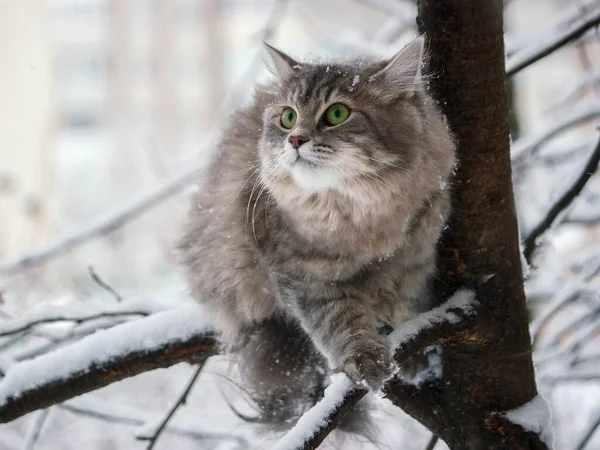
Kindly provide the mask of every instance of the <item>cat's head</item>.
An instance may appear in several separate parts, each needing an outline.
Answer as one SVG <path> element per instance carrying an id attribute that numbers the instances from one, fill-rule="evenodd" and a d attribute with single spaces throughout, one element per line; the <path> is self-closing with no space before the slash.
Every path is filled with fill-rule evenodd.
<path id="1" fill-rule="evenodd" d="M 343 63 L 301 63 L 265 43 L 269 68 L 276 77 L 276 83 L 271 86 L 272 98 L 263 115 L 264 124 L 260 147 L 264 178 L 290 176 L 301 190 L 312 192 L 331 189 L 343 192 L 359 188 L 368 180 L 383 180 L 385 173 L 401 173 L 413 169 L 413 161 L 417 158 L 427 116 L 422 73 L 424 38 L 414 40 L 391 59 L 383 61 L 354 61 Z"/>

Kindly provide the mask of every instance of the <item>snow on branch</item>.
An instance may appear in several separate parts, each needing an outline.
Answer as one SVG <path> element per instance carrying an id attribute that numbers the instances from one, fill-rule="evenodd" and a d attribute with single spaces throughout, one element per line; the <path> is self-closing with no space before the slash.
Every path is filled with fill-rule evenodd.
<path id="1" fill-rule="evenodd" d="M 472 290 L 462 289 L 455 293 L 443 304 L 404 323 L 396 330 L 389 337 L 392 346 L 395 350 L 395 358 L 401 360 L 405 357 L 411 355 L 424 348 L 437 343 L 446 344 L 464 338 L 464 332 L 470 332 L 474 326 L 475 322 L 478 303 L 475 299 L 475 294 Z"/>
<path id="2" fill-rule="evenodd" d="M 217 353 L 215 333 L 203 316 L 203 312 L 199 306 L 193 304 L 173 310 L 161 312 L 145 318 L 124 323 L 88 336 L 80 341 L 43 355 L 11 366 L 0 384 L 0 423 L 11 421 L 29 412 L 55 404 L 76 396 L 152 369 L 168 367 L 177 363 L 187 361 L 200 362 Z"/>
<path id="3" fill-rule="evenodd" d="M 548 400 L 538 394 L 531 400 L 518 408 L 505 412 L 502 415 L 512 423 L 516 424 L 522 427 L 525 431 L 534 433 L 546 444 L 549 449 L 553 448 L 555 439 L 554 432 L 552 425 L 552 414 Z"/>
<path id="4" fill-rule="evenodd" d="M 273 446 L 271 450 L 309 450 L 316 449 L 350 409 L 362 398 L 367 394 L 368 390 L 365 386 L 355 383 L 342 373 L 338 373 L 331 376 L 331 383 L 326 389 L 323 398 L 313 407 L 303 415 L 292 429 Z"/>
<path id="5" fill-rule="evenodd" d="M 519 71 L 581 36 L 587 31 L 600 24 L 600 4 L 597 0 L 585 5 L 585 7 L 579 6 L 573 8 L 567 17 L 558 23 L 543 31 L 532 44 L 511 54 L 506 63 L 506 72 L 508 76 L 512 76 Z"/>
<path id="6" fill-rule="evenodd" d="M 91 301 L 83 302 L 73 302 L 59 307 L 49 306 L 35 309 L 20 317 L 8 320 L 0 323 L 0 337 L 7 336 L 27 331 L 37 326 L 57 322 L 70 322 L 81 323 L 98 319 L 116 317 L 114 318 L 126 317 L 145 316 L 174 307 L 174 302 L 163 302 L 141 298 L 136 298 L 117 303 L 95 302 Z"/>
<path id="7" fill-rule="evenodd" d="M 217 352 L 216 336 L 200 307 L 194 303 L 176 309 L 163 311 L 100 331 L 79 341 L 33 359 L 11 365 L 0 385 L 0 423 L 11 421 L 27 413 L 59 403 L 84 393 L 101 388 L 113 382 L 150 370 L 167 367 L 180 362 L 202 362 Z M 474 324 L 476 304 L 473 291 L 459 290 L 443 305 L 408 322 L 391 336 L 400 347 L 395 354 L 405 356 L 410 351 L 417 351 L 436 342 L 451 342 L 453 333 L 459 335 Z M 315 449 L 336 426 L 344 415 L 368 392 L 368 388 L 353 382 L 344 374 L 335 374 L 323 400 L 303 416 L 293 430 L 280 441 L 275 449 Z M 32 323 L 36 317 L 28 316 L 23 323 Z M 114 304 L 115 308 L 127 307 L 127 302 Z M 72 311 L 71 318 L 81 317 Z M 167 419 L 160 422 L 165 428 Z M 190 389 L 195 377 L 188 385 Z"/>
<path id="8" fill-rule="evenodd" d="M 465 333 L 471 333 L 474 327 L 478 304 L 475 299 L 475 292 L 462 288 L 454 294 L 442 305 L 418 316 L 404 323 L 390 335 L 390 344 L 395 350 L 395 357 L 399 361 L 435 343 L 448 343 L 465 339 Z M 332 377 L 332 383 L 326 392 L 325 398 L 303 416 L 298 423 L 272 450 L 310 450 L 316 448 L 333 429 L 342 416 L 369 391 L 361 385 L 356 385 L 344 374 L 337 374 Z M 385 383 L 384 391 L 389 391 L 386 387 L 391 380 L 399 393 L 397 388 L 400 383 L 404 385 L 407 396 L 414 397 L 415 390 L 419 391 L 419 387 L 404 382 L 397 376 Z"/>

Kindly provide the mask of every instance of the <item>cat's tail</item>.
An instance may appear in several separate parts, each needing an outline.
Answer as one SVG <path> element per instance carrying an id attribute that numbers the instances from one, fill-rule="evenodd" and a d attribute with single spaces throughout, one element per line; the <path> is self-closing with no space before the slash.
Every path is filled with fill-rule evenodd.
<path id="1" fill-rule="evenodd" d="M 256 326 L 246 338 L 244 344 L 236 351 L 238 368 L 243 386 L 257 407 L 259 416 L 251 421 L 262 423 L 274 430 L 283 431 L 292 427 L 300 416 L 322 398 L 329 372 L 326 360 L 317 350 L 309 337 L 296 321 L 282 317 L 269 319 Z M 361 401 L 343 420 L 338 426 L 340 430 L 357 434 L 371 441 L 375 426 L 370 422 L 369 401 Z"/>

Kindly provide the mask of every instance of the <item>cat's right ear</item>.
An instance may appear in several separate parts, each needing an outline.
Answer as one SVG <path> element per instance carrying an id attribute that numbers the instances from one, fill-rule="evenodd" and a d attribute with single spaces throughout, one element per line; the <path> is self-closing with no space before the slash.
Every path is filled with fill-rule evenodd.
<path id="1" fill-rule="evenodd" d="M 372 78 L 381 80 L 385 84 L 403 92 L 409 96 L 422 85 L 422 68 L 425 64 L 425 38 L 422 36 L 413 40 L 404 48 L 387 62 L 385 66 L 376 73 Z"/>
<path id="2" fill-rule="evenodd" d="M 284 53 L 263 41 L 263 59 L 268 70 L 274 75 L 281 79 L 285 79 L 292 75 L 296 68 L 300 68 L 300 64 Z"/>

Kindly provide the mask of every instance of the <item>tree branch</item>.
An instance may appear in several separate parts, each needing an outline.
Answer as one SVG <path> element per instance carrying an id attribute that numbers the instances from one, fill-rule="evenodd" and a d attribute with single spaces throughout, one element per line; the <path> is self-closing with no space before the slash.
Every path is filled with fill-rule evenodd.
<path id="1" fill-rule="evenodd" d="M 522 138 L 515 142 L 511 151 L 513 165 L 518 167 L 523 165 L 529 159 L 536 154 L 542 145 L 559 134 L 578 125 L 591 121 L 600 117 L 600 106 L 596 100 L 579 107 L 575 113 L 563 118 L 547 127 L 535 135 Z"/>
<path id="2" fill-rule="evenodd" d="M 480 306 L 475 300 L 474 292 L 467 290 L 459 290 L 449 299 L 441 305 L 406 322 L 390 335 L 390 340 L 395 351 L 394 357 L 399 362 L 434 344 L 442 344 L 446 345 L 471 339 L 484 339 L 475 333 L 476 324 L 481 321 L 483 317 Z"/>
<path id="3" fill-rule="evenodd" d="M 9 275 L 30 267 L 43 264 L 47 261 L 72 249 L 91 239 L 111 233 L 149 210 L 156 205 L 178 193 L 188 184 L 197 178 L 199 169 L 204 164 L 193 164 L 175 175 L 151 191 L 111 212 L 107 215 L 90 222 L 84 227 L 64 235 L 56 241 L 18 258 L 0 263 L 0 274 Z"/>
<path id="4" fill-rule="evenodd" d="M 147 434 L 138 432 L 137 439 L 148 439 L 149 443 L 146 450 L 152 450 L 160 436 L 179 407 L 183 405 L 187 400 L 187 398 L 203 369 L 205 361 L 198 365 L 197 369 L 194 372 L 181 395 L 169 409 L 159 422 L 157 427 L 153 426 L 152 433 Z"/>
<path id="5" fill-rule="evenodd" d="M 78 324 L 105 318 L 118 318 L 125 317 L 146 316 L 173 307 L 165 302 L 150 302 L 146 299 L 138 299 L 134 298 L 122 302 L 106 304 L 105 302 L 98 303 L 88 302 L 72 302 L 60 307 L 44 308 L 36 309 L 25 315 L 17 318 L 12 318 L 0 323 L 0 337 L 9 336 L 27 331 L 37 326 L 58 322 L 73 322 Z"/>
<path id="6" fill-rule="evenodd" d="M 573 8 L 572 12 L 566 19 L 562 19 L 558 24 L 552 26 L 543 32 L 536 43 L 515 52 L 508 58 L 506 65 L 506 72 L 507 76 L 511 76 L 546 56 L 575 39 L 581 36 L 587 31 L 596 26 L 600 23 L 600 3 L 596 1 L 591 3 L 589 8 L 584 9 L 580 7 Z"/>
<path id="7" fill-rule="evenodd" d="M 80 229 L 75 230 L 53 242 L 36 250 L 9 261 L 0 261 L 0 275 L 10 275 L 29 268 L 41 265 L 50 260 L 65 253 L 91 239 L 106 235 L 112 232 L 146 212 L 163 201 L 173 196 L 197 179 L 199 172 L 207 163 L 204 158 L 172 176 L 150 192 L 112 211 L 107 215 L 92 221 Z M 217 114 L 218 118 L 230 113 L 230 108 L 247 92 L 249 80 L 253 80 L 255 75 L 261 67 L 259 51 L 245 72 L 231 89 Z M 275 31 L 279 21 L 289 5 L 290 0 L 277 0 L 261 34 L 260 41 L 269 40 Z M 210 152 L 208 146 L 213 143 L 212 137 L 217 134 L 217 125 L 214 127 L 206 140 L 205 150 L 198 153 L 209 156 Z M 214 124 L 221 124 L 216 120 Z"/>
<path id="8" fill-rule="evenodd" d="M 86 392 L 98 389 L 111 383 L 153 369 L 167 367 L 183 361 L 202 361 L 218 352 L 214 334 L 202 319 L 201 309 L 184 307 L 177 310 L 160 312 L 145 318 L 118 325 L 30 361 L 15 364 L 7 372 L 5 379 L 0 382 L 0 422 L 10 421 L 30 412 L 61 402 Z M 392 336 L 400 347 L 395 353 L 403 361 L 411 352 L 415 352 L 437 342 L 449 343 L 467 336 L 473 336 L 472 330 L 475 326 L 475 302 L 471 291 L 459 291 L 445 304 L 407 323 Z M 305 450 L 316 448 L 336 426 L 343 417 L 368 391 L 364 386 L 352 383 L 346 378 L 342 378 L 340 383 L 334 384 L 326 391 L 325 398 L 303 417 L 288 438 L 284 438 L 277 448 Z M 129 342 L 100 359 L 94 356 L 94 348 L 109 348 L 118 339 L 125 339 Z M 62 365 L 68 356 L 71 360 L 83 356 L 80 365 L 63 372 L 61 367 L 52 371 L 56 361 Z M 163 429 L 180 402 L 178 401 L 161 422 Z M 157 330 L 168 334 L 157 337 Z M 146 348 L 149 341 L 153 342 L 151 348 Z M 179 400 L 184 400 L 187 390 Z M 302 445 L 288 446 L 295 442 Z"/>
<path id="9" fill-rule="evenodd" d="M 340 373 L 332 376 L 332 384 L 325 390 L 324 397 L 320 401 L 301 417 L 295 426 L 281 439 L 270 450 L 313 450 L 317 448 L 337 425 L 342 418 L 353 408 L 355 404 L 369 392 L 365 386 L 353 382 L 344 374 Z"/>
<path id="10" fill-rule="evenodd" d="M 582 438 L 580 442 L 576 445 L 575 450 L 584 450 L 587 448 L 587 444 L 591 441 L 591 439 L 595 433 L 600 427 L 600 413 L 598 415 L 588 431 Z"/>
<path id="11" fill-rule="evenodd" d="M 33 450 L 38 440 L 41 433 L 42 428 L 48 417 L 50 410 L 49 408 L 41 411 L 34 421 L 32 428 L 26 442 L 25 446 L 25 450 Z"/>
<path id="12" fill-rule="evenodd" d="M 524 241 L 524 255 L 527 261 L 530 263 L 537 244 L 537 239 L 545 233 L 552 225 L 556 219 L 579 195 L 592 175 L 597 171 L 600 160 L 600 139 L 599 139 L 583 170 L 574 183 L 552 206 L 544 217 L 533 229 Z"/>
<path id="13" fill-rule="evenodd" d="M 202 362 L 217 352 L 216 334 L 203 322 L 198 308 L 181 308 L 177 310 L 162 312 L 146 318 L 122 324 L 87 337 L 80 341 L 34 359 L 15 364 L 10 367 L 0 385 L 0 423 L 8 422 L 32 411 L 43 408 L 108 385 L 112 383 L 153 369 L 169 367 L 180 362 Z"/>
<path id="14" fill-rule="evenodd" d="M 75 398 L 57 406 L 59 408 L 72 413 L 100 420 L 134 426 L 143 426 L 150 421 L 156 420 L 156 415 L 145 410 L 139 409 L 130 405 L 116 404 L 112 401 L 107 405 L 104 400 L 88 395 L 84 397 Z M 170 421 L 166 428 L 166 432 L 168 432 L 196 439 L 232 440 L 238 443 L 240 448 L 246 449 L 249 445 L 242 436 L 232 432 L 212 431 L 204 430 L 198 427 L 198 418 L 194 416 L 190 417 L 184 418 L 179 417 L 174 420 Z"/>

